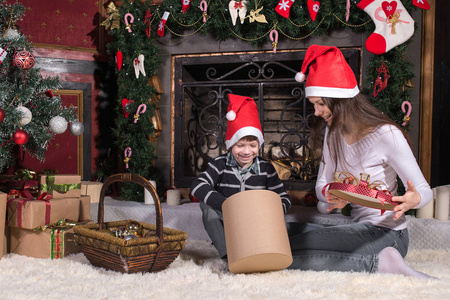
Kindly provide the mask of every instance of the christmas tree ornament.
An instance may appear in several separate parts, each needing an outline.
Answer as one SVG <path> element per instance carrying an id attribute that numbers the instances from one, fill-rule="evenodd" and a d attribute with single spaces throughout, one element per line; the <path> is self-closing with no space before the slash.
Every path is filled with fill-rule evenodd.
<path id="1" fill-rule="evenodd" d="M 128 148 L 125 148 L 124 153 L 124 158 L 125 156 L 124 162 L 126 165 L 126 169 L 130 168 L 129 167 L 129 162 L 131 158 L 130 158 L 132 154 L 132 151 L 130 147 L 126 147 Z"/>
<path id="2" fill-rule="evenodd" d="M 325 214 L 330 214 L 331 212 L 332 211 L 327 211 L 327 210 L 331 204 L 326 202 L 320 201 L 318 201 L 317 204 L 317 209 L 320 213 Z"/>
<path id="3" fill-rule="evenodd" d="M 229 2 L 229 10 L 232 21 L 233 26 L 237 25 L 236 24 L 237 17 L 239 16 L 241 24 L 245 23 L 244 22 L 247 11 L 247 4 L 246 6 L 247 1 L 234 1 L 234 0 Z"/>
<path id="4" fill-rule="evenodd" d="M 387 67 L 383 61 L 382 64 L 376 69 L 378 74 L 374 84 L 373 97 L 376 98 L 380 92 L 384 90 L 387 86 L 388 82 L 388 78 L 390 77 L 388 68 Z"/>
<path id="5" fill-rule="evenodd" d="M 84 130 L 84 126 L 81 122 L 77 121 L 73 121 L 75 122 L 71 122 L 69 126 L 69 131 L 72 135 L 77 136 L 83 134 Z"/>
<path id="6" fill-rule="evenodd" d="M 403 114 L 404 113 L 406 113 L 405 118 L 404 116 L 402 126 L 407 126 L 405 125 L 409 124 L 411 111 L 412 111 L 412 107 L 410 102 L 406 101 L 404 101 L 401 106 Z M 408 109 L 406 110 L 405 106 L 408 106 Z"/>
<path id="7" fill-rule="evenodd" d="M 14 40 L 19 38 L 20 37 L 20 33 L 16 29 L 12 28 L 8 28 L 3 36 L 4 39 L 9 40 Z"/>
<path id="8" fill-rule="evenodd" d="M 0 123 L 4 121 L 6 115 L 5 111 L 1 108 L 0 109 Z"/>
<path id="9" fill-rule="evenodd" d="M 134 16 L 130 13 L 126 13 L 124 16 L 124 21 L 126 25 L 125 29 L 130 33 L 132 32 L 131 26 L 133 26 L 130 24 L 134 22 Z M 128 20 L 129 18 L 129 22 Z"/>
<path id="10" fill-rule="evenodd" d="M 116 53 L 115 60 L 118 70 L 120 71 L 123 64 L 123 55 L 121 51 L 119 49 Z"/>
<path id="11" fill-rule="evenodd" d="M 136 78 L 139 78 L 139 74 L 142 73 L 144 77 L 146 74 L 144 66 L 144 56 L 145 55 L 141 54 L 135 59 L 134 60 L 134 66 L 135 74 Z"/>
<path id="12" fill-rule="evenodd" d="M 161 20 L 158 26 L 157 33 L 160 37 L 163 37 L 164 35 L 164 31 L 165 25 L 170 14 L 168 11 L 165 11 Z"/>
<path id="13" fill-rule="evenodd" d="M 32 118 L 32 114 L 30 110 L 27 108 L 21 105 L 15 109 L 21 113 L 21 117 L 19 121 L 20 125 L 23 126 L 24 126 L 30 123 Z"/>
<path id="14" fill-rule="evenodd" d="M 49 98 L 53 98 L 54 96 L 51 90 L 47 90 L 45 93 L 45 95 L 49 97 Z"/>
<path id="15" fill-rule="evenodd" d="M 190 8 L 191 4 L 191 1 L 193 0 L 181 0 L 182 6 L 182 12 L 183 14 L 187 12 L 186 11 Z"/>
<path id="16" fill-rule="evenodd" d="M 111 29 L 111 30 L 115 29 L 119 29 L 120 25 L 120 18 L 119 11 L 116 7 L 113 1 L 111 1 L 108 5 L 107 9 L 107 13 L 109 16 L 106 20 L 101 23 L 102 26 L 105 26 L 106 29 Z"/>
<path id="17" fill-rule="evenodd" d="M 6 49 L 4 49 L 0 47 L 0 64 L 3 62 L 7 55 L 7 53 Z"/>
<path id="18" fill-rule="evenodd" d="M 130 109 L 131 105 L 135 102 L 133 100 L 129 100 L 125 98 L 123 98 L 122 101 L 122 109 L 125 117 L 126 119 L 129 115 L 130 113 Z"/>
<path id="19" fill-rule="evenodd" d="M 265 15 L 261 14 L 260 12 L 263 8 L 262 6 L 261 8 L 251 9 L 248 16 L 250 24 L 251 22 L 252 24 L 255 20 L 256 21 L 260 23 L 267 23 L 267 21 Z"/>
<path id="20" fill-rule="evenodd" d="M 149 7 L 146 11 L 145 16 L 144 23 L 146 26 L 145 31 L 148 38 L 152 37 L 151 36 L 151 20 L 153 16 L 153 15 L 150 10 L 150 8 Z"/>
<path id="21" fill-rule="evenodd" d="M 361 9 L 365 11 L 371 18 L 375 24 L 375 30 L 368 38 L 365 43 L 366 49 L 370 52 L 378 55 L 383 54 L 395 47 L 407 41 L 414 34 L 414 21 L 403 5 L 401 1 L 394 0 L 389 2 L 381 0 L 362 0 L 356 5 Z"/>
<path id="22" fill-rule="evenodd" d="M 429 10 L 430 8 L 430 4 L 426 1 L 428 0 L 412 0 L 414 5 L 420 8 L 425 10 Z"/>
<path id="23" fill-rule="evenodd" d="M 24 145 L 28 142 L 29 138 L 29 136 L 27 132 L 21 129 L 17 129 L 15 133 L 13 135 L 13 140 L 15 144 L 20 145 Z"/>
<path id="24" fill-rule="evenodd" d="M 278 4 L 275 9 L 276 12 L 285 18 L 288 18 L 290 13 L 290 10 L 295 0 L 280 0 Z"/>
<path id="25" fill-rule="evenodd" d="M 134 116 L 134 123 L 138 123 L 137 122 L 139 119 L 140 114 L 141 114 L 145 113 L 147 106 L 144 104 L 140 104 L 138 107 L 138 108 L 135 115 Z"/>
<path id="26" fill-rule="evenodd" d="M 278 31 L 274 29 L 272 31 L 271 29 L 270 36 L 270 40 L 272 41 L 273 53 L 276 53 L 276 49 L 278 44 Z"/>
<path id="27" fill-rule="evenodd" d="M 200 3 L 200 9 L 203 13 L 202 14 L 204 24 L 206 22 L 208 17 L 207 13 L 207 9 L 208 5 L 206 1 L 207 0 L 202 0 Z"/>
<path id="28" fill-rule="evenodd" d="M 14 54 L 13 61 L 14 65 L 24 70 L 26 70 L 30 69 L 34 66 L 35 62 L 35 59 L 32 53 L 28 51 L 24 50 L 17 52 Z"/>
<path id="29" fill-rule="evenodd" d="M 320 8 L 320 2 L 318 1 L 311 0 L 307 0 L 307 7 L 312 21 L 314 22 L 317 16 L 318 12 Z"/>
<path id="30" fill-rule="evenodd" d="M 64 118 L 60 116 L 56 116 L 52 118 L 51 118 L 49 123 L 49 127 L 52 132 L 56 134 L 60 134 L 64 133 L 67 129 L 68 123 L 65 118 Z"/>

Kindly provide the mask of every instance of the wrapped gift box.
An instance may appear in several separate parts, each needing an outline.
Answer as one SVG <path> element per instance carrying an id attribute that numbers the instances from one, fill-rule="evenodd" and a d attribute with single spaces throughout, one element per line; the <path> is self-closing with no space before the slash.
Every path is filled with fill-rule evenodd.
<path id="1" fill-rule="evenodd" d="M 82 206 L 80 197 L 76 198 L 67 198 L 53 199 L 45 201 L 41 200 L 30 200 L 22 198 L 17 198 L 8 200 L 8 215 L 7 219 L 9 227 L 15 227 L 29 229 L 33 229 L 41 226 L 55 223 L 62 219 L 79 220 L 80 216 L 80 210 Z M 83 213 L 83 218 L 85 218 L 87 208 L 86 207 L 87 198 L 84 198 Z"/>
<path id="2" fill-rule="evenodd" d="M 68 228 L 60 227 L 62 228 L 48 228 L 44 230 L 34 230 L 12 227 L 10 227 L 10 252 L 22 255 L 38 258 L 51 258 L 53 259 L 62 258 L 70 254 L 79 252 L 80 250 L 79 245 L 75 243 L 73 229 L 72 227 Z"/>
<path id="3" fill-rule="evenodd" d="M 81 181 L 81 195 L 89 195 L 91 198 L 91 203 L 98 203 L 100 198 L 100 195 L 103 184 L 102 182 L 85 181 Z"/>
<path id="4" fill-rule="evenodd" d="M 45 192 L 52 194 L 53 199 L 62 198 L 79 198 L 81 195 L 81 176 L 75 174 L 73 175 L 66 174 L 62 175 L 39 175 L 38 179 L 39 187 L 39 195 Z"/>
<path id="5" fill-rule="evenodd" d="M 5 226 L 6 214 L 7 198 L 7 194 L 0 192 L 0 257 L 1 259 L 4 254 L 6 254 L 6 247 L 5 230 Z"/>
<path id="6" fill-rule="evenodd" d="M 85 221 L 90 220 L 90 218 L 91 196 L 87 195 L 82 195 L 80 198 L 80 207 L 78 221 L 82 221 L 81 222 Z"/>

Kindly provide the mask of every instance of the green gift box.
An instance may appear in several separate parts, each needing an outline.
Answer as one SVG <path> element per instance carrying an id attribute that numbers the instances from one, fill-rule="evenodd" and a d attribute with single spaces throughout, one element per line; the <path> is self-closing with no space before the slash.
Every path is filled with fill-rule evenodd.
<path id="1" fill-rule="evenodd" d="M 52 194 L 52 199 L 63 198 L 79 198 L 81 195 L 81 175 L 72 174 L 64 174 L 62 175 L 39 175 L 38 181 L 39 183 L 39 195 L 46 192 Z"/>

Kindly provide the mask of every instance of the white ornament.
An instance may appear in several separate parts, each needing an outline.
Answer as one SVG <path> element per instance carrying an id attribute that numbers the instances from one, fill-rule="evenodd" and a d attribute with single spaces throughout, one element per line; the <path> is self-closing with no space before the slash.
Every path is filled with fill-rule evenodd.
<path id="1" fill-rule="evenodd" d="M 76 122 L 71 122 L 69 126 L 69 131 L 72 135 L 77 136 L 82 135 L 84 130 L 84 126 L 81 122 L 77 121 L 74 121 Z"/>
<path id="2" fill-rule="evenodd" d="M 236 24 L 236 20 L 238 16 L 242 25 L 244 22 L 247 11 L 247 1 L 230 1 L 229 4 L 229 10 L 233 25 L 234 27 Z"/>
<path id="3" fill-rule="evenodd" d="M 65 132 L 67 129 L 68 123 L 65 118 L 64 118 L 60 116 L 56 116 L 52 118 L 49 123 L 49 127 L 52 132 L 56 134 L 60 134 Z"/>
<path id="4" fill-rule="evenodd" d="M 18 39 L 20 37 L 20 33 L 15 29 L 10 28 L 8 29 L 7 29 L 3 37 L 3 38 L 7 40 L 11 40 Z"/>
<path id="5" fill-rule="evenodd" d="M 20 111 L 22 115 L 20 120 L 19 122 L 21 126 L 24 126 L 30 123 L 32 118 L 32 114 L 30 110 L 27 108 L 21 105 L 17 107 L 16 110 Z"/>
<path id="6" fill-rule="evenodd" d="M 327 211 L 328 207 L 332 204 L 326 202 L 318 201 L 317 206 L 318 211 L 323 214 L 330 214 L 331 211 Z"/>

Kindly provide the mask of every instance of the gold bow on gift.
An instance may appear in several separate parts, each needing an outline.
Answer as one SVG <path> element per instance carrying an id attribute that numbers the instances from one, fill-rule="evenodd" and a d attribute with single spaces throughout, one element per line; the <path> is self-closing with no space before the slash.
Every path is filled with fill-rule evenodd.
<path id="1" fill-rule="evenodd" d="M 112 1 L 108 6 L 107 9 L 107 14 L 109 14 L 109 16 L 106 20 L 101 23 L 101 25 L 106 27 L 107 30 L 109 26 L 110 30 L 115 29 L 119 29 L 120 25 L 119 11 L 118 10 Z"/>

